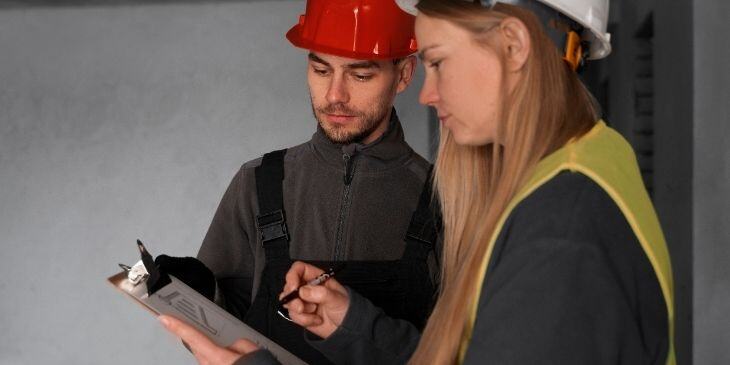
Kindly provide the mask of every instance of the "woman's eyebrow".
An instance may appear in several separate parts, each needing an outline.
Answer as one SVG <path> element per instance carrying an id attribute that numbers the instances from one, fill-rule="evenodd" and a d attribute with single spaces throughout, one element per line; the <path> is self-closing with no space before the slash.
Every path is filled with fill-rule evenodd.
<path id="1" fill-rule="evenodd" d="M 424 61 L 425 55 L 428 51 L 437 48 L 441 46 L 437 44 L 433 44 L 435 45 L 431 45 L 427 46 L 419 51 L 418 54 L 418 58 L 422 61 Z"/>

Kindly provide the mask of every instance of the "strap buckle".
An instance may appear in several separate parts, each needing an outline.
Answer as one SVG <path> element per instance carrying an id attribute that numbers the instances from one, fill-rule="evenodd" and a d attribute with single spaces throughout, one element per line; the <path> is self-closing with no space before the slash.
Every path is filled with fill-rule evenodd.
<path id="1" fill-rule="evenodd" d="M 275 211 L 259 215 L 256 216 L 257 228 L 259 232 L 262 243 L 262 245 L 270 241 L 285 238 L 288 242 L 289 238 L 288 231 L 283 211 L 280 209 Z"/>

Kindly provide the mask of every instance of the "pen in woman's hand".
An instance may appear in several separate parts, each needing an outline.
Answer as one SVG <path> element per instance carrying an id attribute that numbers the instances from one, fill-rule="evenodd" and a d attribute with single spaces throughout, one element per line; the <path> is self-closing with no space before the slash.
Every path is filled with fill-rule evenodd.
<path id="1" fill-rule="evenodd" d="M 324 272 L 315 278 L 306 283 L 305 285 L 315 286 L 323 283 L 330 278 L 334 276 L 337 271 L 339 271 L 340 267 L 334 267 L 328 269 Z M 299 297 L 298 296 L 299 288 L 298 288 L 280 299 L 279 304 L 280 306 L 285 304 Z"/>

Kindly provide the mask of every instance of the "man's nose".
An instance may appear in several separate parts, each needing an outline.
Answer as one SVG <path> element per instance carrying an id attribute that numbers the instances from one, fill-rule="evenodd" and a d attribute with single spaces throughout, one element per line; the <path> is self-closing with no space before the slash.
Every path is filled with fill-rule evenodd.
<path id="1" fill-rule="evenodd" d="M 327 101 L 331 104 L 347 103 L 349 100 L 349 95 L 344 77 L 340 76 L 334 76 L 331 80 L 327 93 L 326 97 Z"/>

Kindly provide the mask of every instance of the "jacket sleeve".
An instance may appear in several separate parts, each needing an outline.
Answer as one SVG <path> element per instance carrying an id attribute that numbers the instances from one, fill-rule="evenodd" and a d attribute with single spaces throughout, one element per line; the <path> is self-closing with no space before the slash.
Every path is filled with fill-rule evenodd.
<path id="1" fill-rule="evenodd" d="M 249 196 L 255 196 L 255 183 L 253 179 L 253 169 L 247 168 L 245 164 L 234 177 L 224 194 L 198 253 L 198 257 L 215 275 L 217 284 L 216 297 L 216 302 L 237 317 L 242 318 L 250 306 L 254 273 L 255 243 L 255 208 Z"/>
<path id="2" fill-rule="evenodd" d="M 340 327 L 329 337 L 325 341 L 308 334 L 307 342 L 336 364 L 405 364 L 415 350 L 420 339 L 420 333 L 410 322 L 389 317 L 379 308 L 373 305 L 370 301 L 348 288 L 350 299 L 350 307 Z"/>
<path id="3" fill-rule="evenodd" d="M 281 365 L 281 363 L 274 357 L 272 353 L 265 349 L 261 349 L 256 351 L 249 353 L 239 358 L 233 365 Z"/>
<path id="4" fill-rule="evenodd" d="M 520 243 L 493 260 L 483 285 L 472 336 L 465 359 L 465 364 L 482 364 L 485 358 L 496 364 L 644 364 L 648 363 L 642 344 L 639 328 L 626 294 L 616 277 L 610 261 L 597 245 L 561 239 L 544 238 L 536 242 Z"/>

